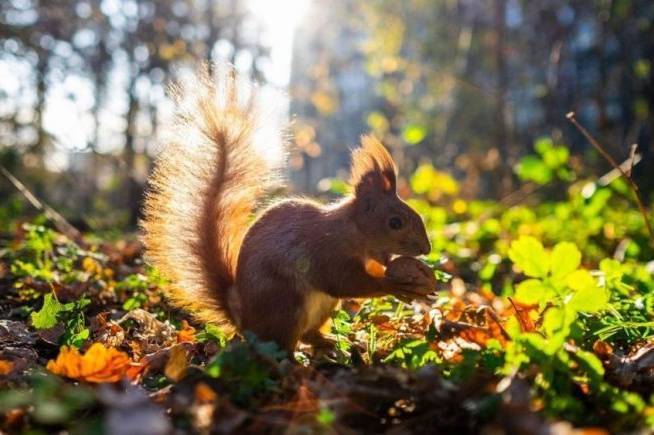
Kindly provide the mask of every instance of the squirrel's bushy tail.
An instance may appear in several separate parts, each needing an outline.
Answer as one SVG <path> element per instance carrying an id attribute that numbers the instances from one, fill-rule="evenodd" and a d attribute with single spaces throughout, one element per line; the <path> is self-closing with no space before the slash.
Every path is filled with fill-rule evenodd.
<path id="1" fill-rule="evenodd" d="M 216 84 L 205 66 L 191 78 L 181 82 L 172 89 L 176 104 L 175 119 L 167 133 L 166 145 L 158 157 L 145 201 L 144 216 L 141 226 L 148 259 L 171 284 L 166 292 L 174 304 L 186 309 L 200 320 L 230 326 L 232 318 L 226 305 L 228 288 L 233 285 L 239 250 L 257 200 L 271 187 L 277 184 L 276 173 L 263 155 L 263 150 L 255 142 L 267 128 L 256 103 L 255 89 L 238 78 L 231 67 L 223 67 Z M 262 139 L 273 142 L 281 136 L 266 132 Z M 268 147 L 277 145 L 271 142 Z"/>

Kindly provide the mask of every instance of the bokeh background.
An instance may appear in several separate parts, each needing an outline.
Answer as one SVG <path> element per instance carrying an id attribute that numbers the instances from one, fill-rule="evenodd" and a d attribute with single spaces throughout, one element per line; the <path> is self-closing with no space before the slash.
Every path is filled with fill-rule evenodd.
<path id="1" fill-rule="evenodd" d="M 288 157 L 289 177 L 293 191 L 328 195 L 341 191 L 349 159 L 349 150 L 363 133 L 372 131 L 391 149 L 405 175 L 414 174 L 413 191 L 420 191 L 421 178 L 440 188 L 429 199 L 446 202 L 447 197 L 503 199 L 534 194 L 555 197 L 565 191 L 549 183 L 570 181 L 568 169 L 600 177 L 612 169 L 565 118 L 571 110 L 619 162 L 629 159 L 631 144 L 637 143 L 640 162 L 633 170 L 647 198 L 654 188 L 654 68 L 654 3 L 650 0 L 226 0 L 0 0 L 0 164 L 40 199 L 54 208 L 80 229 L 98 231 L 134 229 L 138 219 L 142 194 L 158 145 L 159 132 L 173 110 L 164 88 L 176 75 L 201 61 L 233 63 L 240 72 L 287 95 L 279 114 L 290 122 L 294 139 Z M 30 207 L 5 176 L 0 181 L 0 212 L 5 218 L 29 212 Z"/>

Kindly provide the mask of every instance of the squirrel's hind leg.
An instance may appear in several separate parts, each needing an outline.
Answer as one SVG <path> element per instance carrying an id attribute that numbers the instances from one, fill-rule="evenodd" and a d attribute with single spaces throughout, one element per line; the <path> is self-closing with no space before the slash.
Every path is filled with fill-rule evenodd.
<path id="1" fill-rule="evenodd" d="M 259 340 L 276 342 L 282 348 L 292 355 L 302 335 L 302 312 L 303 298 L 294 288 L 294 283 L 290 281 L 285 282 L 266 280 L 258 280 L 238 284 L 239 292 L 237 298 L 241 299 L 240 308 L 240 328 L 242 332 L 249 331 L 255 334 Z"/>
<path id="2" fill-rule="evenodd" d="M 335 341 L 325 336 L 326 333 L 330 330 L 331 324 L 331 316 L 338 303 L 337 299 L 326 299 L 315 320 L 315 324 L 302 335 L 301 340 L 303 343 L 311 345 L 315 350 L 322 349 L 333 349 L 336 343 Z M 306 302 L 309 303 L 316 303 L 310 299 Z"/>

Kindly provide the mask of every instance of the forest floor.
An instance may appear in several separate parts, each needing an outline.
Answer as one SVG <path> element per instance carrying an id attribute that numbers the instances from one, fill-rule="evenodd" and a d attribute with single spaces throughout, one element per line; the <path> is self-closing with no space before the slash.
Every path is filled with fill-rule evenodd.
<path id="1" fill-rule="evenodd" d="M 654 426 L 654 268 L 651 245 L 640 214 L 630 204 L 628 189 L 619 182 L 592 190 L 582 183 L 557 202 L 513 206 L 454 198 L 436 207 L 415 178 L 412 187 L 424 197 L 411 203 L 424 216 L 435 252 L 427 258 L 441 284 L 433 299 L 407 304 L 390 297 L 370 300 L 346 300 L 333 316 L 331 334 L 337 344 L 332 350 L 313 356 L 311 348 L 301 348 L 291 360 L 272 343 L 261 342 L 250 336 L 229 338 L 215 327 L 200 324 L 168 305 L 161 292 L 166 283 L 142 259 L 142 246 L 133 238 L 109 242 L 91 234 L 74 241 L 54 229 L 44 218 L 13 222 L 0 242 L 0 430 L 10 433 L 187 433 L 483 433 L 491 434 L 650 433 Z"/>

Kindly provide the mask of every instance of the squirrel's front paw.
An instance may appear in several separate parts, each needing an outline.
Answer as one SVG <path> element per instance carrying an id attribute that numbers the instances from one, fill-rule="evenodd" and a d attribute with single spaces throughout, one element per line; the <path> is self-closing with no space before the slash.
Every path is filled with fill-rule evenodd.
<path id="1" fill-rule="evenodd" d="M 385 277 L 388 279 L 395 291 L 402 293 L 411 293 L 423 296 L 432 293 L 436 290 L 437 281 L 430 267 L 419 260 L 412 257 L 402 256 L 391 261 L 386 268 Z"/>

